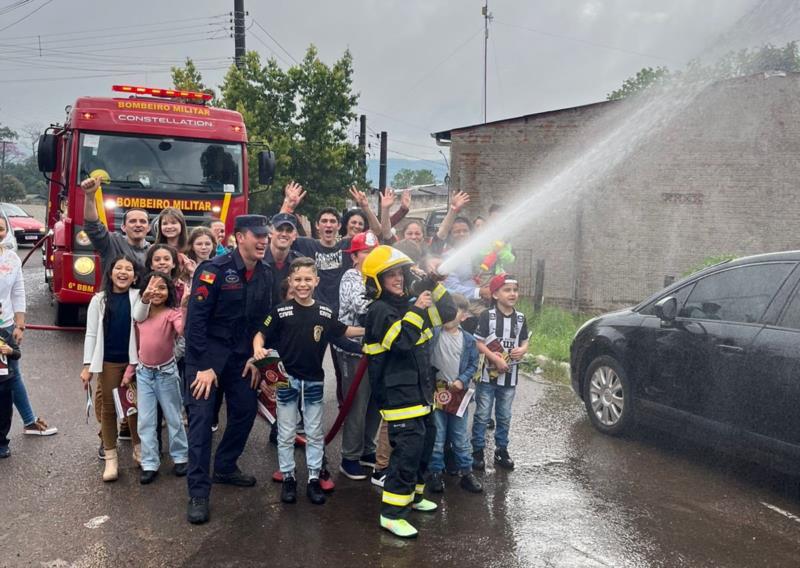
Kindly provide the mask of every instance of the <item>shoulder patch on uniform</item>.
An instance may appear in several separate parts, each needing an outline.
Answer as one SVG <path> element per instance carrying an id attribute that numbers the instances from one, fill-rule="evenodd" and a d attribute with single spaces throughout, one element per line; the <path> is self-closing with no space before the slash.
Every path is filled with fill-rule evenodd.
<path id="1" fill-rule="evenodd" d="M 270 324 L 272 320 L 272 316 L 270 314 L 264 321 L 264 326 L 268 327 Z"/>
<path id="2" fill-rule="evenodd" d="M 214 273 L 209 271 L 203 270 L 198 280 L 205 282 L 209 284 L 214 284 L 217 275 Z"/>
<path id="3" fill-rule="evenodd" d="M 206 300 L 209 294 L 209 289 L 204 285 L 200 285 L 202 286 L 198 286 L 194 293 L 195 299 L 201 302 Z"/>

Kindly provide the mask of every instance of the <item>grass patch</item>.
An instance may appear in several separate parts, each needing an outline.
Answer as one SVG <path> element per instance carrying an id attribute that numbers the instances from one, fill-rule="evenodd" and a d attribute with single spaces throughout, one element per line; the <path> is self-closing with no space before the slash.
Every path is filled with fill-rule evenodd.
<path id="1" fill-rule="evenodd" d="M 550 306 L 545 306 L 535 315 L 532 303 L 528 300 L 521 299 L 516 307 L 526 315 L 529 330 L 533 333 L 530 339 L 529 353 L 535 355 L 542 354 L 555 361 L 562 362 L 569 362 L 569 348 L 572 340 L 578 328 L 592 316 L 588 314 L 579 313 L 575 314 L 567 310 Z"/>

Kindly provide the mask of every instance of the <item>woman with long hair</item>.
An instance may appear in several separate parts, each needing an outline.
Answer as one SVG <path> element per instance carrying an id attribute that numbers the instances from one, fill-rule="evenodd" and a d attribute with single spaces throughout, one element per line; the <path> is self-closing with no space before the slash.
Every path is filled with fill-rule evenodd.
<path id="1" fill-rule="evenodd" d="M 18 345 L 22 344 L 25 328 L 26 297 L 21 262 L 15 251 L 4 244 L 9 232 L 9 228 L 5 217 L 0 216 L 0 304 L 1 302 L 0 326 L 10 334 Z M 19 364 L 19 359 L 9 359 L 8 363 L 14 374 L 11 386 L 13 402 L 24 423 L 24 434 L 31 435 L 48 436 L 58 433 L 57 428 L 49 426 L 42 418 L 36 416 L 32 408 L 23 379 Z"/>
<path id="2" fill-rule="evenodd" d="M 106 269 L 101 290 L 92 299 L 88 308 L 83 360 L 83 367 L 80 376 L 85 388 L 89 386 L 92 376 L 96 374 L 105 394 L 102 398 L 101 423 L 101 434 L 105 451 L 105 468 L 102 481 L 115 481 L 118 477 L 117 432 L 117 421 L 116 410 L 112 394 L 114 389 L 120 387 L 125 375 L 134 372 L 137 361 L 137 343 L 132 318 L 133 306 L 139 295 L 137 287 L 138 278 L 135 259 L 124 255 L 113 260 Z M 132 438 L 134 460 L 140 462 L 141 458 L 136 415 L 127 416 Z"/>

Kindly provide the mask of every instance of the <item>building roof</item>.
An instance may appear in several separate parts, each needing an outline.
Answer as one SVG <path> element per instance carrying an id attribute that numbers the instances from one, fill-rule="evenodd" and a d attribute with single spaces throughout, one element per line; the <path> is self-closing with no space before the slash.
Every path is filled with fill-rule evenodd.
<path id="1" fill-rule="evenodd" d="M 581 109 L 585 109 L 619 102 L 615 100 L 613 101 L 601 101 L 578 106 L 533 113 L 515 117 L 511 117 L 485 123 L 479 123 L 475 124 L 432 133 L 431 136 L 436 139 L 437 144 L 446 145 L 450 142 L 452 131 L 463 131 L 488 126 L 492 126 L 519 121 L 526 121 L 532 118 L 542 118 L 548 116 Z"/>

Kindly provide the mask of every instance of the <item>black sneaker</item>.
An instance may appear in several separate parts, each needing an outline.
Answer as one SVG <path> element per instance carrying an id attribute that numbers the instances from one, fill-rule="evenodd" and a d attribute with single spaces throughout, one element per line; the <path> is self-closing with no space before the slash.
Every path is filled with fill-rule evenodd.
<path id="1" fill-rule="evenodd" d="M 141 485 L 146 485 L 152 483 L 156 478 L 158 474 L 158 470 L 142 470 L 140 474 L 140 481 L 139 479 Z"/>
<path id="2" fill-rule="evenodd" d="M 209 519 L 209 502 L 208 498 L 198 497 L 193 497 L 189 499 L 187 511 L 187 521 L 193 524 L 201 524 L 206 523 Z"/>
<path id="3" fill-rule="evenodd" d="M 387 471 L 385 469 L 383 470 L 376 469 L 371 476 L 371 483 L 378 487 L 384 487 L 384 483 L 387 475 Z"/>
<path id="4" fill-rule="evenodd" d="M 514 462 L 511 457 L 510 457 L 506 448 L 495 449 L 494 460 L 496 465 L 504 469 L 513 470 L 515 466 Z"/>
<path id="5" fill-rule="evenodd" d="M 101 460 L 105 460 L 105 451 L 104 446 L 102 440 L 99 445 L 98 452 L 98 458 Z"/>
<path id="6" fill-rule="evenodd" d="M 366 454 L 361 456 L 358 463 L 362 466 L 372 468 L 374 469 L 376 464 L 376 453 Z"/>
<path id="7" fill-rule="evenodd" d="M 174 476 L 179 477 L 183 477 L 187 475 L 188 471 L 188 463 L 185 462 L 181 463 L 176 463 L 173 465 L 172 472 Z"/>
<path id="8" fill-rule="evenodd" d="M 213 475 L 213 483 L 233 485 L 239 487 L 253 487 L 256 483 L 256 478 L 252 476 L 243 473 L 238 469 L 233 472 L 228 474 L 223 474 L 216 472 Z"/>
<path id="9" fill-rule="evenodd" d="M 472 469 L 476 471 L 481 471 L 485 470 L 485 462 L 484 453 L 483 449 L 475 451 L 472 453 L 473 459 Z"/>
<path id="10" fill-rule="evenodd" d="M 495 429 L 495 420 L 490 418 L 488 422 L 486 427 L 488 430 L 492 430 Z"/>
<path id="11" fill-rule="evenodd" d="M 10 448 L 7 446 L 4 446 L 0 447 L 0 459 L 2 459 L 10 457 L 11 453 Z"/>
<path id="12" fill-rule="evenodd" d="M 296 481 L 294 477 L 284 476 L 282 484 L 281 497 L 281 501 L 285 503 L 296 503 L 297 498 L 296 487 Z"/>
<path id="13" fill-rule="evenodd" d="M 313 478 L 308 482 L 307 489 L 307 496 L 311 503 L 317 505 L 321 505 L 326 502 L 326 498 L 321 488 L 319 479 Z"/>
<path id="14" fill-rule="evenodd" d="M 474 474 L 473 472 L 468 472 L 461 475 L 460 483 L 459 483 L 462 489 L 472 493 L 480 493 L 483 491 L 483 487 L 481 483 Z"/>
<path id="15" fill-rule="evenodd" d="M 431 492 L 436 493 L 444 493 L 444 483 L 441 472 L 432 472 L 429 477 L 427 483 L 428 488 Z"/>

